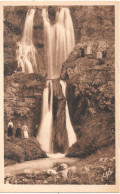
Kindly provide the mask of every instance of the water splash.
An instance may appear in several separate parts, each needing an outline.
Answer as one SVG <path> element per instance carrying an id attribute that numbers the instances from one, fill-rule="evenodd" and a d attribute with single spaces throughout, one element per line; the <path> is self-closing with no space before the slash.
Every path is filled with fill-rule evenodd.
<path id="1" fill-rule="evenodd" d="M 66 102 L 66 125 L 68 136 L 69 147 L 73 145 L 71 144 L 73 144 L 77 141 L 76 136 L 76 135 L 72 126 L 69 114 L 69 111 L 67 101 Z M 66 82 L 65 82 L 62 80 L 60 80 L 60 83 L 62 87 L 62 91 L 65 98 L 66 98 Z"/>
<path id="2" fill-rule="evenodd" d="M 40 125 L 38 134 L 37 139 L 41 145 L 42 149 L 46 151 L 48 153 L 52 153 L 52 130 L 53 120 L 52 111 L 53 95 L 52 82 L 53 81 L 49 80 L 47 82 L 47 87 L 44 89 L 43 94 L 43 99 L 42 116 L 41 123 Z"/>
<path id="3" fill-rule="evenodd" d="M 17 41 L 18 50 L 17 48 L 16 55 L 18 63 L 18 67 L 22 67 L 22 72 L 27 73 L 39 72 L 38 71 L 36 60 L 36 55 L 35 57 L 36 50 L 33 44 L 32 38 L 33 34 L 33 22 L 35 11 L 35 9 L 30 9 L 27 13 L 25 22 L 24 26 L 24 30 L 22 38 L 18 43 Z"/>

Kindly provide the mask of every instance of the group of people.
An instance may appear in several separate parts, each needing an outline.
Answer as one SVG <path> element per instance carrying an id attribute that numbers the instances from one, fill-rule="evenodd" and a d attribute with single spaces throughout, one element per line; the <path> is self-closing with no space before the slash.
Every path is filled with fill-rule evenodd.
<path id="1" fill-rule="evenodd" d="M 29 136 L 28 126 L 25 124 L 22 126 L 20 122 L 18 122 L 17 125 L 15 136 L 17 138 L 28 138 Z M 8 124 L 8 137 L 14 136 L 13 135 L 13 122 L 10 120 Z"/>

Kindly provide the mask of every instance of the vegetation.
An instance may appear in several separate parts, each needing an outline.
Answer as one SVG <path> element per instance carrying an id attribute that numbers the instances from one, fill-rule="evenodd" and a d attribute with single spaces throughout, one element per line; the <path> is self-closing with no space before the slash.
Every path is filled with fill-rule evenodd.
<path id="1" fill-rule="evenodd" d="M 4 155 L 5 159 L 8 158 L 6 159 L 11 159 L 16 161 L 19 162 L 24 161 L 25 154 L 24 156 L 23 151 L 23 149 L 18 145 L 10 141 L 6 140 L 5 143 Z"/>
<path id="2" fill-rule="evenodd" d="M 18 162 L 29 161 L 27 160 L 32 160 L 40 158 L 46 158 L 47 156 L 45 152 L 41 149 L 40 145 L 35 138 L 31 137 L 33 138 L 26 139 L 22 139 L 16 138 L 5 140 L 5 152 L 4 156 L 5 158 L 14 160 Z M 10 163 L 8 161 L 8 163 L 6 165 Z"/>
<path id="3" fill-rule="evenodd" d="M 58 162 L 53 164 L 53 168 L 46 170 L 40 172 L 39 169 L 35 170 L 26 169 L 23 173 L 15 175 L 15 176 L 6 175 L 5 179 L 5 183 L 16 184 L 91 184 L 89 185 L 98 184 L 105 184 L 110 185 L 115 184 L 115 157 L 113 157 L 113 147 L 111 146 L 112 147 L 108 150 L 104 148 L 102 151 L 97 152 L 97 153 L 90 156 L 85 159 L 80 160 L 73 165 L 75 166 L 72 166 L 68 163 L 60 163 Z"/>

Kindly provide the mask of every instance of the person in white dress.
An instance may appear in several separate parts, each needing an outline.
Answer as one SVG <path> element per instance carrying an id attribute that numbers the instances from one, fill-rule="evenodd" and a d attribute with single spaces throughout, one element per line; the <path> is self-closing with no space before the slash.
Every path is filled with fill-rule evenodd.
<path id="1" fill-rule="evenodd" d="M 27 139 L 29 136 L 28 131 L 28 127 L 25 123 L 22 127 L 23 137 Z"/>

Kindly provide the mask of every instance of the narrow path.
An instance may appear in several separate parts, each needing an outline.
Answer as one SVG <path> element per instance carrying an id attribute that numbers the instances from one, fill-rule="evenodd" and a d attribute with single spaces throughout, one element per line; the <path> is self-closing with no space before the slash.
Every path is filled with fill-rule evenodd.
<path id="1" fill-rule="evenodd" d="M 10 175 L 14 176 L 14 175 L 24 172 L 25 169 L 29 169 L 33 170 L 37 169 L 41 171 L 44 170 L 48 169 L 52 167 L 54 163 L 59 162 L 66 163 L 71 165 L 75 165 L 73 164 L 79 161 L 79 159 L 77 158 L 71 158 L 64 157 L 60 158 L 43 158 L 35 160 L 23 162 L 24 163 L 18 163 L 14 165 L 6 166 L 4 171 L 5 177 L 7 173 L 10 173 Z"/>

